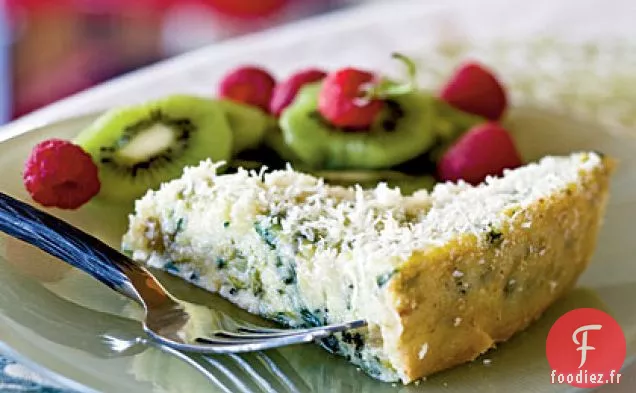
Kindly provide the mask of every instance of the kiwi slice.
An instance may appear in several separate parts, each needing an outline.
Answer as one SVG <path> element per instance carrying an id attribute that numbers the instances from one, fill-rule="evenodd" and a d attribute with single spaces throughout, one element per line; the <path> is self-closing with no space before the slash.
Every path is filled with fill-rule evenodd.
<path id="1" fill-rule="evenodd" d="M 452 107 L 443 101 L 436 98 L 433 101 L 434 114 L 433 121 L 433 129 L 435 136 L 435 141 L 430 148 L 415 158 L 399 164 L 390 169 L 408 174 L 435 173 L 438 162 L 446 151 L 457 139 L 471 128 L 488 120 L 480 117 L 460 110 Z"/>
<path id="2" fill-rule="evenodd" d="M 292 164 L 292 165 L 301 163 L 301 160 L 292 149 L 286 144 L 281 131 L 279 127 L 271 128 L 266 132 L 264 143 L 267 148 L 275 152 L 284 162 L 288 162 Z"/>
<path id="3" fill-rule="evenodd" d="M 263 111 L 258 108 L 235 102 L 228 100 L 221 99 L 216 101 L 226 115 L 231 130 L 233 134 L 233 154 L 235 155 L 245 150 L 254 149 L 258 147 L 262 142 L 268 129 L 277 123 L 275 119 Z"/>
<path id="4" fill-rule="evenodd" d="M 433 127 L 436 138 L 435 144 L 430 150 L 431 157 L 436 161 L 438 161 L 447 148 L 452 144 L 462 135 L 471 128 L 487 121 L 487 119 L 463 111 L 455 108 L 437 98 L 433 100 L 434 114 Z"/>
<path id="5" fill-rule="evenodd" d="M 231 157 L 232 147 L 232 133 L 221 107 L 212 100 L 192 96 L 176 95 L 143 104 L 109 111 L 103 115 L 76 137 L 75 142 L 91 155 L 98 166 L 101 184 L 100 197 L 111 200 L 128 201 L 142 196 L 150 189 L 156 189 L 162 183 L 181 176 L 184 167 L 196 165 L 201 161 L 209 158 L 215 161 L 227 161 Z"/>
<path id="6" fill-rule="evenodd" d="M 431 98 L 419 92 L 408 93 L 388 100 L 383 112 L 368 130 L 358 131 L 345 130 L 332 125 L 321 116 L 317 108 L 318 95 L 320 87 L 320 82 L 304 86 L 294 101 L 283 113 L 280 119 L 280 124 L 284 141 L 289 147 L 305 164 L 318 169 L 384 169 L 412 159 L 428 149 L 436 139 L 432 127 L 432 117 Z"/>
<path id="7" fill-rule="evenodd" d="M 359 185 L 363 188 L 375 188 L 379 183 L 384 182 L 390 187 L 399 187 L 402 193 L 406 195 L 422 189 L 431 190 L 436 183 L 435 177 L 428 175 L 408 175 L 400 172 L 388 170 L 329 170 L 325 171 L 317 171 L 309 172 L 313 175 L 324 179 L 326 183 L 348 187 L 348 186 Z"/>

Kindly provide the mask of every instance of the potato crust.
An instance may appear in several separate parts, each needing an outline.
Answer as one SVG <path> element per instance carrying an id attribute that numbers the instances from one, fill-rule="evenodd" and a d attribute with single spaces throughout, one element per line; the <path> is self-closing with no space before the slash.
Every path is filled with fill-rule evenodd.
<path id="1" fill-rule="evenodd" d="M 508 213 L 515 216 L 500 231 L 500 235 L 485 244 L 473 235 L 466 235 L 442 246 L 415 254 L 402 268 L 389 287 L 392 301 L 401 321 L 401 333 L 391 349 L 405 383 L 474 359 L 500 342 L 505 341 L 537 319 L 558 298 L 574 286 L 578 278 L 588 265 L 594 252 L 600 225 L 605 211 L 610 177 L 616 165 L 612 159 L 604 158 L 603 165 L 585 175 L 579 184 L 535 202 L 524 209 Z"/>

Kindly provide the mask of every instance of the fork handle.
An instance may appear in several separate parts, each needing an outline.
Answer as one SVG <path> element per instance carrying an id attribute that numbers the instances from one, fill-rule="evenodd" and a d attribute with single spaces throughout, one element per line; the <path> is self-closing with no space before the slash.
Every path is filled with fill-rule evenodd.
<path id="1" fill-rule="evenodd" d="M 136 269 L 136 265 L 128 258 L 102 241 L 55 217 L 7 195 L 0 192 L 0 231 L 34 246 L 52 255 L 87 273 L 109 287 L 136 301 L 140 299 L 125 272 Z"/>

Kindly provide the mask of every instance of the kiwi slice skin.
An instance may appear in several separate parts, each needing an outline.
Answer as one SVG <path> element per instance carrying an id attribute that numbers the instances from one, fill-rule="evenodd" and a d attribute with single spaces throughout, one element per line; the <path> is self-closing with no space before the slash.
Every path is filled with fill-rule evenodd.
<path id="1" fill-rule="evenodd" d="M 384 111 L 368 130 L 358 131 L 343 130 L 330 124 L 322 118 L 317 108 L 318 95 L 321 83 L 319 82 L 303 87 L 292 104 L 281 115 L 280 124 L 284 141 L 304 163 L 313 168 L 328 169 L 377 169 L 388 168 L 413 158 L 425 151 L 431 146 L 435 139 L 432 129 L 432 120 L 431 99 L 418 92 L 410 93 L 388 100 Z"/>
<path id="2" fill-rule="evenodd" d="M 233 138 L 226 116 L 219 105 L 212 100 L 186 95 L 176 95 L 134 106 L 111 110 L 101 116 L 90 126 L 79 134 L 74 141 L 92 156 L 99 169 L 101 188 L 98 198 L 122 202 L 130 201 L 142 196 L 150 189 L 157 189 L 163 183 L 181 176 L 185 167 L 198 165 L 202 160 L 227 161 L 231 158 Z"/>
<path id="3" fill-rule="evenodd" d="M 243 151 L 257 148 L 262 142 L 268 129 L 274 123 L 275 125 L 275 120 L 265 112 L 258 108 L 223 99 L 220 99 L 215 101 L 226 115 L 228 123 L 233 135 L 233 146 L 232 153 L 235 155 Z"/>

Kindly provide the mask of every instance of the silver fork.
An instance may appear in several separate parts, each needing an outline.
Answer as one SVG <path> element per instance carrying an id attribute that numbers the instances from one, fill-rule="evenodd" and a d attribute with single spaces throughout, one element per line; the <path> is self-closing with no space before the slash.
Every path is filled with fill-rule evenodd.
<path id="1" fill-rule="evenodd" d="M 275 329 L 258 326 L 225 322 L 223 328 L 204 335 L 193 334 L 203 325 L 209 325 L 209 315 L 191 311 L 198 307 L 179 299 L 169 293 L 149 271 L 98 239 L 51 215 L 0 192 L 0 231 L 37 247 L 87 273 L 112 289 L 140 304 L 144 310 L 143 328 L 150 338 L 178 350 L 202 353 L 235 353 L 256 351 L 319 340 L 335 333 L 366 326 L 366 321 L 360 320 L 324 326 L 299 329 Z"/>

